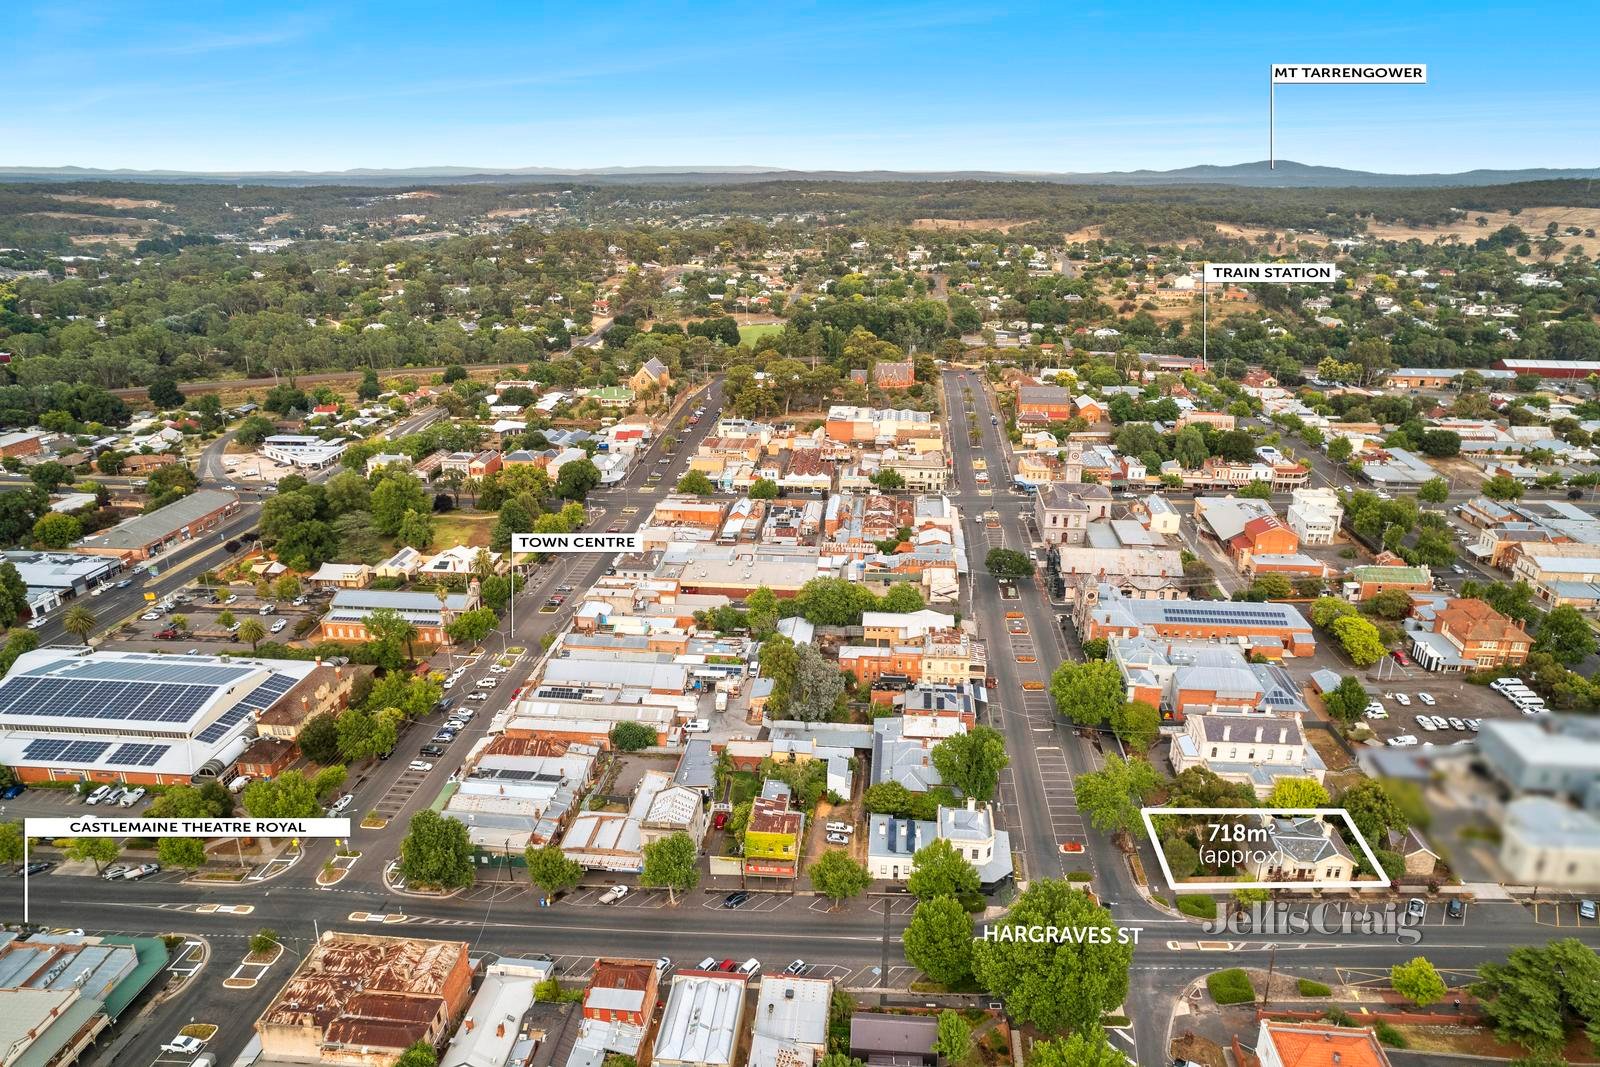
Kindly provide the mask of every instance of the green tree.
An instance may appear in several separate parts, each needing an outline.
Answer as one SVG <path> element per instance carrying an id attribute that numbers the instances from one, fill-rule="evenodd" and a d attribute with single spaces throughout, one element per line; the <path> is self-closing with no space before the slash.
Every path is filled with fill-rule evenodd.
<path id="1" fill-rule="evenodd" d="M 231 629 L 236 621 L 233 611 L 227 610 L 223 610 L 218 615 L 216 620 L 219 627 L 226 629 Z"/>
<path id="2" fill-rule="evenodd" d="M 412 816 L 406 838 L 402 842 L 400 852 L 400 871 L 409 884 L 447 889 L 464 888 L 471 885 L 475 878 L 472 847 L 465 825 L 429 809 L 423 809 Z"/>
<path id="3" fill-rule="evenodd" d="M 1449 483 L 1444 477 L 1433 477 L 1420 485 L 1417 490 L 1417 498 L 1425 503 L 1436 504 L 1445 502 L 1449 495 Z"/>
<path id="4" fill-rule="evenodd" d="M 397 539 L 401 544 L 421 550 L 428 550 L 433 540 L 433 527 L 430 513 L 409 508 L 403 515 L 396 533 Z"/>
<path id="5" fill-rule="evenodd" d="M 206 855 L 203 842 L 197 838 L 187 837 L 164 837 L 157 840 L 157 857 L 163 866 L 192 870 L 197 869 L 206 863 Z"/>
<path id="6" fill-rule="evenodd" d="M 937 744 L 931 750 L 931 759 L 944 784 L 954 787 L 965 796 L 984 802 L 993 798 L 1000 774 L 1009 764 L 1003 736 L 991 727 L 975 726 L 968 733 L 949 736 Z"/>
<path id="7" fill-rule="evenodd" d="M 395 671 L 407 661 L 414 659 L 414 643 L 419 634 L 418 628 L 392 608 L 378 608 L 369 613 L 362 621 L 369 635 L 369 646 L 376 646 L 372 652 L 378 665 L 390 671 Z"/>
<path id="8" fill-rule="evenodd" d="M 959 987 L 971 978 L 973 971 L 973 921 L 961 902 L 950 896 L 942 896 L 919 902 L 902 937 L 904 952 L 909 962 L 920 969 L 932 980 L 948 988 Z"/>
<path id="9" fill-rule="evenodd" d="M 1276 780 L 1266 802 L 1268 807 L 1279 808 L 1302 808 L 1325 807 L 1330 803 L 1330 797 L 1326 789 L 1312 777 L 1283 777 Z"/>
<path id="10" fill-rule="evenodd" d="M 1033 881 L 1012 906 L 1001 925 L 1024 935 L 1028 929 L 1104 929 L 1109 936 L 1077 942 L 1034 942 L 1024 936 L 1013 939 L 978 940 L 973 945 L 974 973 L 983 988 L 1005 1000 L 1008 1016 L 1050 1033 L 1093 1031 L 1103 1014 L 1121 1004 L 1126 997 L 1133 944 L 1120 942 L 1112 916 L 1088 894 L 1063 881 L 1042 879 Z"/>
<path id="11" fill-rule="evenodd" d="M 713 495 L 716 491 L 715 486 L 704 472 L 696 470 L 692 470 L 685 473 L 677 482 L 676 489 L 678 493 L 706 496 Z"/>
<path id="12" fill-rule="evenodd" d="M 1144 751 L 1154 744 L 1160 733 L 1160 713 L 1156 708 L 1143 701 L 1132 701 L 1123 704 L 1112 714 L 1110 722 L 1116 736 L 1136 751 Z"/>
<path id="13" fill-rule="evenodd" d="M 1096 1026 L 1087 1031 L 1075 1032 L 1064 1038 L 1033 1043 L 1028 1059 L 1029 1067 L 1127 1067 L 1128 1061 L 1126 1056 L 1111 1046 L 1103 1028 Z"/>
<path id="14" fill-rule="evenodd" d="M 87 647 L 90 635 L 93 634 L 98 624 L 96 617 L 88 608 L 81 605 L 75 605 L 68 610 L 63 619 L 63 628 L 69 633 L 80 638 Z"/>
<path id="15" fill-rule="evenodd" d="M 690 892 L 699 883 L 700 875 L 696 842 L 687 833 L 677 832 L 643 846 L 643 867 L 638 883 L 643 887 L 668 888 L 670 901 L 675 904 L 677 894 Z"/>
<path id="16" fill-rule="evenodd" d="M 479 608 L 460 613 L 446 628 L 449 638 L 457 644 L 470 647 L 485 639 L 498 625 L 499 618 L 493 609 L 486 608 Z"/>
<path id="17" fill-rule="evenodd" d="M 947 1009 L 939 1013 L 933 1051 L 952 1067 L 960 1067 L 971 1060 L 973 1052 L 971 1027 L 958 1012 Z"/>
<path id="18" fill-rule="evenodd" d="M 631 721 L 619 721 L 613 725 L 609 732 L 609 737 L 612 747 L 621 752 L 629 752 L 638 751 L 655 745 L 658 739 L 655 729 L 643 723 Z"/>
<path id="19" fill-rule="evenodd" d="M 835 849 L 827 851 L 807 869 L 807 874 L 815 891 L 829 899 L 836 906 L 843 901 L 863 893 L 871 883 L 871 877 L 865 866 L 852 858 L 847 851 Z"/>
<path id="20" fill-rule="evenodd" d="M 1355 451 L 1350 439 L 1343 437 L 1337 437 L 1328 443 L 1325 450 L 1330 459 L 1338 463 L 1343 463 L 1349 460 Z"/>
<path id="21" fill-rule="evenodd" d="M 765 500 L 772 500 L 778 496 L 779 488 L 773 480 L 758 477 L 752 485 L 748 494 L 752 499 Z"/>
<path id="22" fill-rule="evenodd" d="M 925 901 L 942 896 L 953 897 L 964 902 L 972 901 L 980 892 L 980 877 L 976 869 L 957 848 L 942 838 L 931 841 L 917 850 L 913 856 L 912 869 L 907 884 L 908 891 L 919 900 Z"/>
<path id="23" fill-rule="evenodd" d="M 898 490 L 904 488 L 905 482 L 904 478 L 897 470 L 887 467 L 881 467 L 871 475 L 869 480 L 880 489 L 886 491 Z"/>
<path id="24" fill-rule="evenodd" d="M 555 495 L 566 500 L 583 500 L 588 492 L 600 484 L 601 478 L 599 470 L 591 460 L 585 458 L 567 462 L 561 466 L 554 488 Z"/>
<path id="25" fill-rule="evenodd" d="M 1349 615 L 1334 620 L 1329 630 L 1339 641 L 1346 654 L 1357 667 L 1366 667 L 1378 662 L 1386 653 L 1381 636 L 1375 625 L 1361 616 Z"/>
<path id="26" fill-rule="evenodd" d="M 263 927 L 251 936 L 248 943 L 251 954 L 260 957 L 270 956 L 281 943 L 278 933 L 273 929 Z"/>
<path id="27" fill-rule="evenodd" d="M 1105 661 L 1090 661 L 1082 663 L 1063 662 L 1052 674 L 1050 690 L 1057 712 L 1070 721 L 1081 726 L 1097 726 L 1107 722 L 1124 704 L 1126 697 L 1125 685 L 1117 665 Z"/>
<path id="28" fill-rule="evenodd" d="M 78 862 L 89 861 L 94 864 L 96 874 L 100 874 L 106 865 L 114 863 L 122 851 L 116 839 L 105 837 L 80 837 L 72 840 L 66 850 L 67 857 Z"/>
<path id="29" fill-rule="evenodd" d="M 1344 722 L 1352 722 L 1360 718 L 1369 702 L 1368 694 L 1355 676 L 1344 676 L 1337 687 L 1323 695 L 1324 702 L 1330 714 Z"/>
<path id="30" fill-rule="evenodd" d="M 339 735 L 335 716 L 327 711 L 314 716 L 305 723 L 295 740 L 304 756 L 315 763 L 325 765 L 335 762 L 339 757 Z"/>
<path id="31" fill-rule="evenodd" d="M 293 600 L 301 595 L 301 586 L 298 578 L 292 574 L 284 574 L 278 578 L 274 585 L 275 594 L 281 600 Z"/>
<path id="32" fill-rule="evenodd" d="M 257 779 L 249 783 L 240 794 L 240 803 L 249 815 L 256 818 L 306 818 L 322 815 L 322 809 L 314 782 L 306 778 L 303 772 L 292 768 L 270 779 Z"/>
<path id="33" fill-rule="evenodd" d="M 1533 650 L 1547 653 L 1567 668 L 1575 668 L 1596 651 L 1596 638 L 1593 630 L 1583 615 L 1571 605 L 1558 605 L 1544 616 L 1538 627 Z"/>
<path id="34" fill-rule="evenodd" d="M 237 635 L 238 639 L 251 645 L 252 651 L 256 650 L 260 642 L 267 634 L 267 630 L 258 619 L 252 617 L 244 620 L 240 625 Z"/>
<path id="35" fill-rule="evenodd" d="M 1446 984 L 1432 963 L 1424 957 L 1418 956 L 1408 962 L 1395 964 L 1391 967 L 1390 982 L 1393 990 L 1411 1001 L 1419 1007 L 1424 1007 L 1442 1000 L 1447 992 Z"/>
<path id="36" fill-rule="evenodd" d="M 20 862 L 24 855 L 23 825 L 17 822 L 0 822 L 0 863 L 11 864 Z"/>
<path id="37" fill-rule="evenodd" d="M 347 766 L 335 763 L 321 768 L 311 781 L 312 790 L 319 803 L 324 802 L 344 784 L 348 777 Z"/>
<path id="38" fill-rule="evenodd" d="M 583 869 L 581 865 L 567 857 L 557 843 L 538 847 L 530 844 L 525 851 L 525 864 L 530 880 L 548 897 L 553 897 L 577 886 L 583 875 Z"/>
<path id="39" fill-rule="evenodd" d="M 993 548 L 985 555 L 985 567 L 996 580 L 1003 582 L 1015 581 L 1031 576 L 1034 572 L 1033 561 L 1025 554 L 1016 550 L 1001 548 Z"/>
<path id="40" fill-rule="evenodd" d="M 380 533 L 391 536 L 399 534 L 409 511 L 424 515 L 431 513 L 431 500 L 419 479 L 410 473 L 402 471 L 392 471 L 380 478 L 370 493 L 369 506 L 374 528 Z"/>
<path id="41" fill-rule="evenodd" d="M 52 511 L 42 516 L 33 524 L 33 539 L 44 548 L 55 549 L 65 548 L 79 539 L 82 535 L 82 526 L 80 520 L 72 515 Z"/>
<path id="42" fill-rule="evenodd" d="M 1161 784 L 1161 777 L 1150 764 L 1139 758 L 1124 759 L 1115 755 L 1108 755 L 1103 769 L 1082 775 L 1077 779 L 1076 794 L 1079 810 L 1088 815 L 1093 826 L 1103 832 L 1133 833 L 1140 837 L 1147 836 L 1139 812 L 1143 803 Z"/>
<path id="43" fill-rule="evenodd" d="M 1481 488 L 1482 494 L 1493 500 L 1514 500 L 1520 498 L 1524 492 L 1523 484 L 1508 474 L 1497 474 L 1486 481 Z"/>
<path id="44" fill-rule="evenodd" d="M 1371 778 L 1362 778 L 1339 797 L 1339 805 L 1347 812 L 1356 828 L 1367 842 L 1379 842 L 1385 839 L 1389 831 L 1404 831 L 1411 825 L 1405 812 L 1382 782 Z"/>
<path id="45" fill-rule="evenodd" d="M 432 1045 L 425 1039 L 419 1039 L 406 1049 L 396 1061 L 394 1067 L 437 1067 L 438 1059 L 436 1051 Z"/>
<path id="46" fill-rule="evenodd" d="M 352 707 L 341 712 L 336 719 L 340 757 L 348 764 L 374 758 L 393 749 L 396 738 L 394 729 L 384 730 L 380 725 L 378 717 L 362 709 Z"/>

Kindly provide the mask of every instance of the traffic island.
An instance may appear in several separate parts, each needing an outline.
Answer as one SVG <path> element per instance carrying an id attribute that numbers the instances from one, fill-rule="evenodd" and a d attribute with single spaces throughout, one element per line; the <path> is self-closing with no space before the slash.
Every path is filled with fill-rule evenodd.
<path id="1" fill-rule="evenodd" d="M 258 984 L 270 968 L 283 954 L 285 950 L 282 944 L 275 941 L 264 951 L 256 951 L 266 946 L 258 946 L 247 953 L 243 960 L 223 982 L 224 987 L 230 989 L 252 989 Z"/>
<path id="2" fill-rule="evenodd" d="M 342 881 L 360 858 L 361 852 L 347 851 L 334 856 L 323 868 L 319 873 L 316 880 L 318 886 L 322 888 L 332 887 Z"/>

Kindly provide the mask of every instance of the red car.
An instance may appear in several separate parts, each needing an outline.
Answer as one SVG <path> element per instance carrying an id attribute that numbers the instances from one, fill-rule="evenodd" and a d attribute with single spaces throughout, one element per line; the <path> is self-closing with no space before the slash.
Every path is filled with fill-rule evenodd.
<path id="1" fill-rule="evenodd" d="M 731 959 L 724 959 L 719 965 L 718 970 L 725 972 L 732 972 L 735 968 L 735 961 Z"/>
<path id="2" fill-rule="evenodd" d="M 1392 652 L 1393 659 L 1399 664 L 1403 666 L 1412 666 L 1411 661 L 1406 653 L 1402 650 L 1396 650 Z"/>
<path id="3" fill-rule="evenodd" d="M 725 811 L 717 811 L 714 816 L 713 821 L 714 828 L 719 830 L 724 828 L 728 820 L 729 813 Z"/>

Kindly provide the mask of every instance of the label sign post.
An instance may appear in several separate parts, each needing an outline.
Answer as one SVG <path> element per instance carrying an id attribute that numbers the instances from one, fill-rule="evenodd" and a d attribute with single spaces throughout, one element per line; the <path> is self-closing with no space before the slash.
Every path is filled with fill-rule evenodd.
<path id="1" fill-rule="evenodd" d="M 30 922 L 30 901 L 28 867 L 30 863 L 29 847 L 31 838 L 68 838 L 94 836 L 155 838 L 164 837 L 226 838 L 250 837 L 349 838 L 351 823 L 350 818 L 174 818 L 77 816 L 73 817 L 32 817 L 24 819 L 23 893 L 24 923 Z"/>
<path id="2" fill-rule="evenodd" d="M 538 553 L 571 554 L 587 553 L 606 554 L 622 552 L 635 553 L 642 551 L 642 536 L 636 532 L 604 533 L 518 533 L 512 535 L 511 548 L 512 553 Z"/>
<path id="3" fill-rule="evenodd" d="M 1273 64 L 1270 69 L 1269 84 L 1269 169 L 1275 169 L 1275 87 L 1279 84 L 1427 84 L 1427 64 Z"/>
<path id="4" fill-rule="evenodd" d="M 1209 284 L 1272 284 L 1281 285 L 1304 284 L 1331 284 L 1341 275 L 1333 263 L 1207 263 L 1203 265 L 1202 284 L 1203 310 L 1203 339 L 1202 362 L 1209 367 L 1208 350 Z"/>

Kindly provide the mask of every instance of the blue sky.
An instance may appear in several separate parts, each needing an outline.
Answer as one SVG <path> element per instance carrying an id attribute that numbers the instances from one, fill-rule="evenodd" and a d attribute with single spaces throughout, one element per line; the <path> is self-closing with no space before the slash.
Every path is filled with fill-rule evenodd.
<path id="1" fill-rule="evenodd" d="M 1426 62 L 1429 86 L 1279 87 L 1278 157 L 1362 169 L 1403 172 L 1600 164 L 1600 93 L 1592 66 L 1600 3 L 1411 2 L 1057 3 L 1035 5 L 954 3 L 669 4 L 387 3 L 162 3 L 11 0 L 0 20 L 8 88 L 0 119 L 0 164 L 234 171 L 444 165 L 586 167 L 641 165 L 756 165 L 811 169 L 1075 171 L 1243 162 L 1267 156 L 1267 69 L 1272 62 Z"/>

